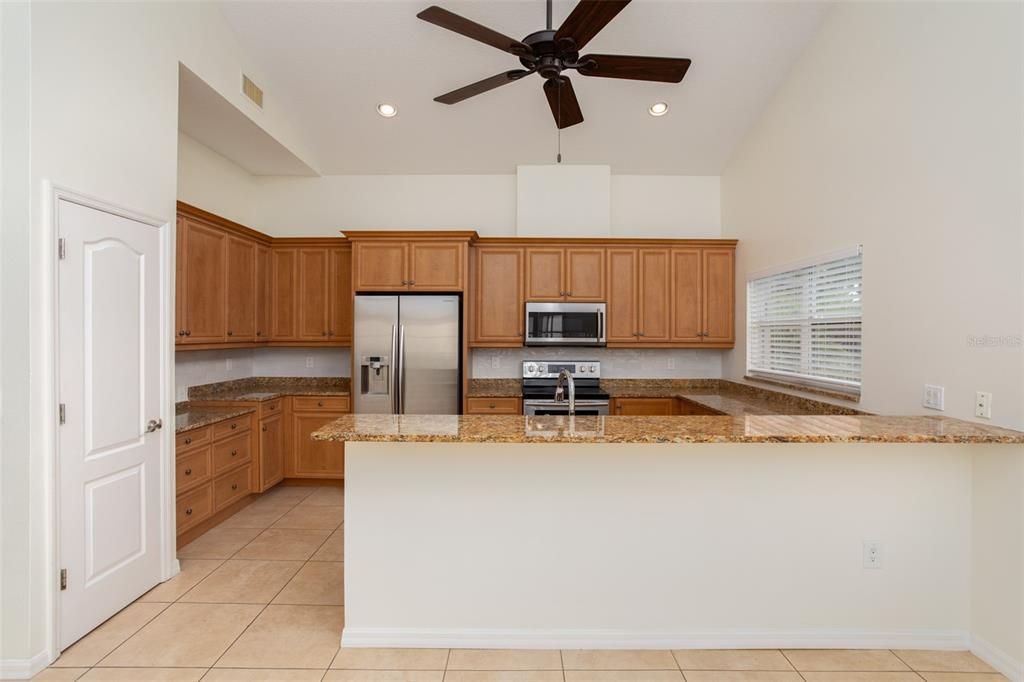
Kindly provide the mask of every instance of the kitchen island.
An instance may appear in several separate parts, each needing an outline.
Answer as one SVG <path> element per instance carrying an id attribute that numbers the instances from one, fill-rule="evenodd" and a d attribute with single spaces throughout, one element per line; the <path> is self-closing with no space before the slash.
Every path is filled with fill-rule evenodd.
<path id="1" fill-rule="evenodd" d="M 1024 630 L 1019 615 L 1024 549 L 1021 492 L 1024 487 L 1024 433 L 942 418 L 847 415 L 715 417 L 582 417 L 346 415 L 313 434 L 313 438 L 346 441 L 345 646 L 528 648 L 845 647 L 967 648 L 982 640 L 998 650 L 1014 652 Z"/>

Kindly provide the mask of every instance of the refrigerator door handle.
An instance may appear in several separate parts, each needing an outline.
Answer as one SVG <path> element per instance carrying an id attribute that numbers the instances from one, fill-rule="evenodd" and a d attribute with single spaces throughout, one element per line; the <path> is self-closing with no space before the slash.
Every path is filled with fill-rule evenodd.
<path id="1" fill-rule="evenodd" d="M 398 413 L 404 414 L 405 410 L 405 326 L 400 324 L 398 335 L 398 355 L 399 359 L 398 380 Z"/>
<path id="2" fill-rule="evenodd" d="M 397 379 L 399 367 L 398 352 L 398 330 L 396 325 L 392 325 L 391 354 L 391 386 L 389 387 L 391 412 L 393 414 L 398 414 L 398 384 Z"/>

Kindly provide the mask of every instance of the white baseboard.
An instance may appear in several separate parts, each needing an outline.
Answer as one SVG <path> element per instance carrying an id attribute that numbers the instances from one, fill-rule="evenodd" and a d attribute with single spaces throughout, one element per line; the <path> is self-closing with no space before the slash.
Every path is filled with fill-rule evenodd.
<path id="1" fill-rule="evenodd" d="M 1019 661 L 982 638 L 975 636 L 971 640 L 970 649 L 972 653 L 1008 678 L 1012 682 L 1024 682 L 1024 661 Z"/>
<path id="2" fill-rule="evenodd" d="M 4 659 L 0 660 L 0 679 L 7 680 L 11 680 L 30 679 L 41 671 L 46 668 L 50 661 L 48 653 L 44 651 L 37 654 L 31 658 L 27 659 Z"/>
<path id="3" fill-rule="evenodd" d="M 397 629 L 344 627 L 341 642 L 344 647 L 450 648 L 581 649 L 796 648 L 886 648 L 967 649 L 971 641 L 970 634 L 962 631 L 912 631 L 908 632 L 819 630 L 797 631 L 735 631 L 677 632 L 597 630 L 459 629 Z"/>

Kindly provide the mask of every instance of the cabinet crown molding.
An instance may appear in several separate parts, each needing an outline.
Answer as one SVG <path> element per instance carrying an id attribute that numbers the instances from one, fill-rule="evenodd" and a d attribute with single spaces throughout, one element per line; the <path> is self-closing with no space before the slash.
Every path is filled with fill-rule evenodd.
<path id="1" fill-rule="evenodd" d="M 452 241 L 461 240 L 472 242 L 481 239 L 476 231 L 432 230 L 345 230 L 341 232 L 350 241 L 369 240 L 419 241 L 434 240 Z"/>

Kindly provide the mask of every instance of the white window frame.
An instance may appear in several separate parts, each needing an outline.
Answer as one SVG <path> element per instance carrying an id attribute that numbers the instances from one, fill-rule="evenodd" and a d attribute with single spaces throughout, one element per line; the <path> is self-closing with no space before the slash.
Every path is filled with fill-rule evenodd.
<path id="1" fill-rule="evenodd" d="M 863 250 L 861 245 L 852 247 L 772 268 L 748 273 L 747 277 L 746 374 L 753 379 L 763 379 L 838 392 L 858 399 L 860 395 L 863 370 Z M 781 275 L 794 275 L 801 270 L 807 270 L 810 279 L 815 268 L 856 257 L 860 258 L 859 295 L 856 315 L 837 316 L 816 314 L 815 300 L 805 300 L 806 315 L 786 318 L 780 317 L 777 322 L 800 326 L 799 352 L 800 356 L 800 371 L 788 371 L 776 368 L 754 366 L 754 353 L 758 348 L 753 341 L 764 327 L 771 325 L 763 319 L 754 321 L 752 311 L 755 307 L 751 305 L 753 287 L 767 279 L 776 279 Z M 810 370 L 812 353 L 812 326 L 823 321 L 857 324 L 860 334 L 860 343 L 855 357 L 859 369 L 856 379 L 817 375 Z"/>

